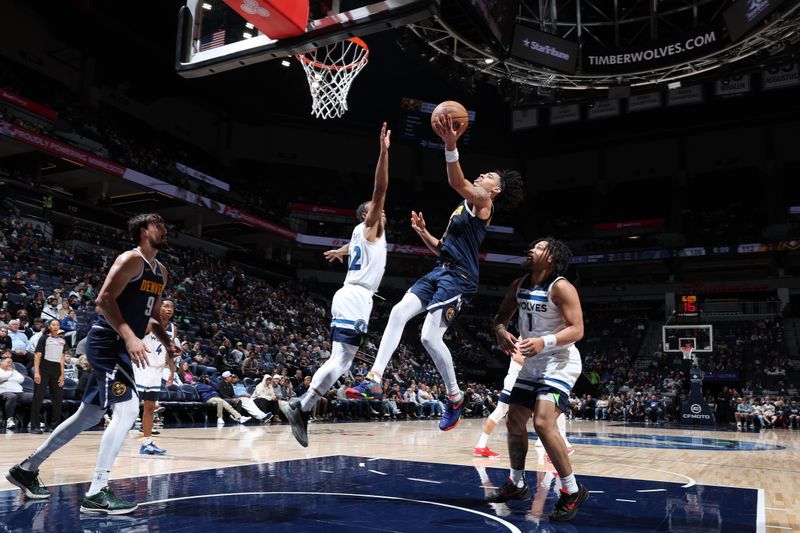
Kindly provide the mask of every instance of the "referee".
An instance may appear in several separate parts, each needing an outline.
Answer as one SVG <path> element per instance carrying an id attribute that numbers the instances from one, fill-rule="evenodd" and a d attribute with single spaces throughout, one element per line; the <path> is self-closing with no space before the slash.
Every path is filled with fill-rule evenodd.
<path id="1" fill-rule="evenodd" d="M 50 422 L 53 428 L 61 421 L 62 402 L 64 381 L 64 357 L 65 339 L 59 336 L 60 324 L 59 320 L 55 319 L 49 322 L 49 334 L 41 336 L 35 349 L 34 368 L 35 372 L 34 377 L 35 386 L 31 414 L 31 426 L 30 433 L 41 434 L 40 421 L 40 412 L 46 389 L 49 385 L 52 406 Z"/>

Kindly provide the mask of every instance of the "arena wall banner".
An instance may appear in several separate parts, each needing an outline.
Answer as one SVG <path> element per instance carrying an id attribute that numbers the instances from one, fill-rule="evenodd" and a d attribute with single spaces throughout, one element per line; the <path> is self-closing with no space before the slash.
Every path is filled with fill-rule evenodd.
<path id="1" fill-rule="evenodd" d="M 28 144 L 46 152 L 84 166 L 90 167 L 119 177 L 123 176 L 126 169 L 122 166 L 95 155 L 28 130 L 5 121 L 0 120 L 0 134 Z"/>
<path id="2" fill-rule="evenodd" d="M 353 209 L 348 209 L 333 207 L 316 205 L 301 203 L 290 203 L 290 211 L 302 212 L 325 215 L 344 217 L 355 217 L 357 212 Z"/>
<path id="3" fill-rule="evenodd" d="M 226 191 L 230 191 L 230 184 L 212 177 L 185 165 L 176 162 L 176 168 L 181 172 L 188 176 Z"/>
<path id="4" fill-rule="evenodd" d="M 528 108 L 526 109 L 516 109 L 512 110 L 512 131 L 518 131 L 538 127 L 538 108 Z"/>
<path id="5" fill-rule="evenodd" d="M 633 95 L 628 98 L 628 111 L 641 111 L 660 108 L 662 105 L 662 96 L 661 92 L 652 92 Z"/>
<path id="6" fill-rule="evenodd" d="M 778 67 L 771 67 L 762 73 L 763 89 L 770 90 L 796 86 L 800 85 L 800 74 L 797 63 L 782 65 Z"/>
<path id="7" fill-rule="evenodd" d="M 702 85 L 693 85 L 695 86 L 684 87 L 668 91 L 667 96 L 667 106 L 670 107 L 674 106 L 701 103 L 703 102 L 703 89 Z"/>
<path id="8" fill-rule="evenodd" d="M 722 49 L 724 45 L 722 28 L 713 27 L 698 29 L 692 32 L 674 36 L 669 38 L 637 47 L 605 48 L 585 45 L 583 49 L 583 57 L 582 74 L 621 74 L 645 71 L 677 64 L 701 57 Z"/>
<path id="9" fill-rule="evenodd" d="M 617 98 L 612 100 L 603 100 L 595 102 L 588 110 L 587 117 L 589 120 L 602 118 L 615 117 L 620 114 L 620 102 Z"/>
<path id="10" fill-rule="evenodd" d="M 751 77 L 749 74 L 745 74 L 717 80 L 715 83 L 715 94 L 718 96 L 733 96 L 751 92 Z"/>
<path id="11" fill-rule="evenodd" d="M 9 103 L 19 108 L 47 119 L 51 121 L 55 121 L 58 115 L 56 111 L 36 102 L 27 99 L 7 90 L 0 88 L 0 99 Z"/>
<path id="12" fill-rule="evenodd" d="M 722 14 L 727 27 L 730 37 L 733 42 L 737 41 L 747 33 L 782 3 L 785 0 L 741 0 L 736 2 Z"/>
<path id="13" fill-rule="evenodd" d="M 567 104 L 569 105 L 555 106 L 550 108 L 550 124 L 553 125 L 576 122 L 580 121 L 580 109 L 579 104 Z"/>

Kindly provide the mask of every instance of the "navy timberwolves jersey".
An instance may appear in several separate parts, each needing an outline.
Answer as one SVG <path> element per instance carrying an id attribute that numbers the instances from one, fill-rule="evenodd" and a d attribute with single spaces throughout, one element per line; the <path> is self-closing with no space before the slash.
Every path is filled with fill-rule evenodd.
<path id="1" fill-rule="evenodd" d="M 480 219 L 469 208 L 465 199 L 453 212 L 442 240 L 441 255 L 440 261 L 451 263 L 455 266 L 460 268 L 470 275 L 476 283 L 479 278 L 479 248 L 487 232 L 487 227 L 490 223 L 491 217 L 485 221 Z"/>
<path id="2" fill-rule="evenodd" d="M 138 249 L 134 249 L 140 256 L 142 264 L 142 270 L 139 276 L 130 281 L 116 299 L 123 319 L 130 327 L 138 338 L 143 338 L 156 301 L 160 297 L 164 287 L 164 278 L 161 264 L 156 260 L 151 266 Z M 98 324 L 105 327 L 111 327 L 102 314 L 98 318 Z"/>

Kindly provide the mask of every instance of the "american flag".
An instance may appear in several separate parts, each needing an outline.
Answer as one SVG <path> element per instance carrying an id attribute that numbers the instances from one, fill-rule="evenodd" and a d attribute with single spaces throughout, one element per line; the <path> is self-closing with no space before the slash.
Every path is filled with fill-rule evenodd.
<path id="1" fill-rule="evenodd" d="M 213 33 L 205 36 L 201 37 L 200 44 L 200 51 L 203 51 L 225 45 L 225 29 L 220 29 Z"/>

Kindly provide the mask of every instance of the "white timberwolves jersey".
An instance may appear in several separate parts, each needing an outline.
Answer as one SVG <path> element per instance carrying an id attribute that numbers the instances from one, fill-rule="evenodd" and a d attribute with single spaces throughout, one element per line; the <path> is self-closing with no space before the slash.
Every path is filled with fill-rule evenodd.
<path id="1" fill-rule="evenodd" d="M 521 280 L 517 293 L 518 313 L 518 329 L 520 338 L 534 338 L 553 335 L 567 327 L 560 310 L 552 301 L 551 292 L 554 285 L 565 277 L 558 277 L 547 286 L 527 288 L 528 275 Z M 582 367 L 579 350 L 572 343 L 543 350 L 540 354 L 526 358 L 519 377 L 543 383 L 557 388 L 566 393 L 570 392 L 581 372 Z"/>
<path id="2" fill-rule="evenodd" d="M 386 265 L 387 245 L 384 231 L 380 238 L 374 243 L 368 241 L 364 235 L 365 226 L 363 222 L 354 228 L 349 245 L 349 259 L 348 270 L 344 284 L 360 285 L 374 293 L 378 290 Z"/>
<path id="3" fill-rule="evenodd" d="M 166 352 L 162 344 L 152 332 L 145 335 L 143 339 L 143 343 L 148 351 L 148 356 L 149 366 L 153 368 L 163 368 L 166 364 Z M 177 340 L 175 336 L 176 330 L 175 326 L 171 323 L 169 323 L 166 329 L 167 334 L 174 344 L 179 347 Z"/>

